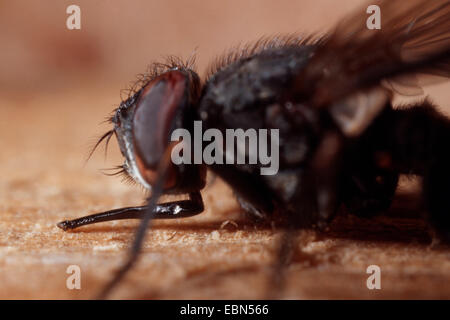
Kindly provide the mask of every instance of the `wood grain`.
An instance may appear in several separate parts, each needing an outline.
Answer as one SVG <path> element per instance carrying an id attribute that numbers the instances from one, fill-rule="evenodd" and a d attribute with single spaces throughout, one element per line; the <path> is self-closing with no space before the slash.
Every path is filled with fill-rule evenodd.
<path id="1" fill-rule="evenodd" d="M 0 201 L 0 299 L 88 299 L 93 297 L 121 263 L 133 237 L 137 221 L 123 221 L 87 226 L 72 232 L 64 232 L 56 227 L 58 221 L 114 208 L 142 203 L 144 195 L 139 187 L 122 184 L 120 179 L 105 176 L 98 170 L 120 164 L 121 160 L 115 141 L 111 141 L 111 149 L 105 162 L 100 148 L 88 163 L 83 164 L 90 147 L 109 127 L 100 123 L 120 101 L 118 92 L 151 62 L 166 54 L 176 54 L 187 58 L 197 46 L 199 71 L 201 75 L 214 57 L 233 45 L 275 33 L 323 31 L 365 1 L 357 0 L 313 0 L 245 0 L 215 1 L 191 0 L 187 6 L 185 1 L 115 1 L 77 1 L 82 9 L 82 30 L 73 32 L 65 29 L 65 1 L 20 1 L 0 2 L 0 42 Z M 394 205 L 387 215 L 370 220 L 339 216 L 325 235 L 309 231 L 299 232 L 295 252 L 287 272 L 287 286 L 277 297 L 289 299 L 411 299 L 450 299 L 450 251 L 448 247 L 431 249 L 427 227 L 422 219 L 417 184 L 406 180 Z M 265 297 L 279 232 L 271 227 L 258 225 L 244 219 L 230 189 L 218 179 L 211 179 L 204 193 L 206 211 L 199 216 L 183 220 L 159 221 L 149 230 L 141 259 L 111 298 L 208 299 L 248 299 Z M 447 83 L 427 91 L 444 113 L 450 114 L 450 91 Z M 366 268 L 373 264 L 380 266 L 382 273 L 382 290 L 368 290 Z M 81 269 L 81 290 L 66 289 L 67 270 L 68 265 L 79 265 Z"/>
<path id="2" fill-rule="evenodd" d="M 33 299 L 92 298 L 123 260 L 136 226 L 137 221 L 123 221 L 87 226 L 71 232 L 64 232 L 55 226 L 58 221 L 116 207 L 141 203 L 144 195 L 138 187 L 123 185 L 119 179 L 104 176 L 97 170 L 117 163 L 121 160 L 114 141 L 106 163 L 101 150 L 83 168 L 89 138 L 107 129 L 107 125 L 98 126 L 99 119 L 109 111 L 108 102 L 116 93 L 83 87 L 56 93 L 44 93 L 31 97 L 11 96 L 0 101 L 4 116 L 0 121 L 0 177 L 0 299 L 29 298 Z M 363 220 L 342 216 L 338 217 L 327 234 L 317 234 L 311 231 L 300 232 L 293 260 L 287 271 L 288 283 L 280 298 L 298 299 L 395 298 L 450 298 L 450 288 L 444 285 L 450 280 L 450 252 L 448 248 L 431 249 L 426 225 L 420 217 L 420 202 L 413 183 L 407 181 L 389 214 L 372 220 Z M 210 299 L 233 298 L 264 298 L 267 293 L 267 285 L 279 232 L 269 226 L 260 226 L 244 219 L 230 189 L 218 179 L 211 179 L 204 193 L 206 212 L 196 217 L 180 220 L 158 221 L 148 234 L 140 261 L 112 298 Z M 382 269 L 382 290 L 368 290 L 366 286 L 366 268 L 374 263 Z M 79 264 L 82 274 L 82 290 L 66 289 L 66 267 Z"/>

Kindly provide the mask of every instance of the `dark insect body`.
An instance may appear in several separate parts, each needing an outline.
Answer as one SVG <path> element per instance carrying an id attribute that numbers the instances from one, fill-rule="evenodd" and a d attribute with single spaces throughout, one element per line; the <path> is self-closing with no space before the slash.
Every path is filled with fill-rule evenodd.
<path id="1" fill-rule="evenodd" d="M 390 207 L 400 174 L 413 174 L 423 176 L 423 189 L 430 225 L 437 238 L 450 243 L 450 148 L 450 121 L 435 110 L 431 103 L 425 100 L 407 108 L 394 109 L 391 102 L 393 92 L 387 84 L 401 84 L 405 78 L 421 74 L 436 75 L 447 79 L 450 75 L 450 2 L 440 0 L 413 0 L 408 2 L 384 1 L 380 4 L 384 22 L 381 31 L 365 29 L 365 15 L 360 14 L 339 24 L 332 33 L 315 41 L 299 39 L 293 36 L 264 40 L 218 61 L 203 84 L 190 65 L 174 61 L 165 66 L 156 64 L 156 71 L 142 81 L 140 88 L 119 106 L 111 120 L 114 126 L 99 142 L 115 134 L 125 161 L 122 169 L 126 174 L 153 192 L 146 206 L 117 209 L 57 224 L 64 230 L 102 221 L 137 218 L 142 219 L 131 254 L 125 265 L 103 292 L 102 298 L 115 286 L 136 260 L 147 226 L 151 219 L 188 217 L 203 212 L 203 203 L 200 191 L 205 186 L 206 168 L 214 172 L 232 187 L 244 209 L 260 218 L 275 219 L 288 230 L 313 227 L 324 229 L 333 218 L 337 209 L 344 204 L 349 213 L 369 217 Z M 279 172 L 274 175 L 260 175 L 260 164 L 173 164 L 169 157 L 175 144 L 170 141 L 170 135 L 177 127 L 193 131 L 193 121 L 201 121 L 204 129 L 215 128 L 224 133 L 226 129 L 278 129 L 280 134 L 279 153 Z M 189 194 L 188 200 L 157 204 L 160 194 Z"/>

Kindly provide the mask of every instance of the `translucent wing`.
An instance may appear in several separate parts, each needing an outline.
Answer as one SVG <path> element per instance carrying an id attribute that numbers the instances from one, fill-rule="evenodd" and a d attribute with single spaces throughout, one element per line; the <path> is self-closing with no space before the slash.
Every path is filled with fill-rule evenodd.
<path id="1" fill-rule="evenodd" d="M 438 76 L 446 78 L 450 77 L 450 0 L 383 0 L 378 3 L 381 13 L 381 29 L 370 30 L 366 25 L 366 21 L 369 16 L 366 12 L 366 8 L 362 8 L 352 16 L 340 22 L 319 46 L 305 69 L 297 76 L 291 89 L 297 99 L 318 107 L 322 107 L 343 99 L 352 93 L 380 85 L 383 81 L 392 83 L 407 84 L 406 77 L 411 76 L 420 78 L 420 74 Z M 408 83 L 413 86 L 417 83 L 413 80 Z"/>

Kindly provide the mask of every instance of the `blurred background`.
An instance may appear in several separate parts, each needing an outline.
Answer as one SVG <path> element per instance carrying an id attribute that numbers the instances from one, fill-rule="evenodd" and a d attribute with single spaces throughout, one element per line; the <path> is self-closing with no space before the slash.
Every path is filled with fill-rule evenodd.
<path id="1" fill-rule="evenodd" d="M 91 292 L 110 276 L 109 270 L 118 264 L 134 228 L 95 228 L 77 233 L 64 233 L 54 227 L 57 221 L 115 207 L 142 203 L 143 195 L 139 188 L 125 185 L 116 179 L 102 175 L 98 170 L 119 164 L 121 160 L 115 141 L 111 142 L 111 150 L 105 162 L 101 149 L 85 166 L 85 159 L 96 138 L 109 129 L 109 124 L 100 124 L 120 102 L 120 90 L 128 87 L 152 61 L 163 61 L 166 55 L 176 55 L 186 59 L 196 51 L 197 70 L 201 76 L 215 58 L 230 47 L 272 34 L 325 32 L 347 13 L 361 6 L 366 1 L 354 0 L 188 0 L 132 0 L 32 0 L 0 1 L 0 268 L 0 298 L 34 298 L 89 297 Z M 141 276 L 136 273 L 130 286 L 135 291 L 140 284 L 144 292 L 151 277 L 153 285 L 163 287 L 172 282 L 159 283 L 168 265 L 156 263 L 157 259 L 150 255 Z M 76 292 L 65 289 L 65 267 L 73 262 L 89 269 L 90 291 Z M 207 195 L 207 217 L 211 211 L 239 211 L 226 187 L 220 197 Z M 190 298 L 256 298 L 245 285 L 239 290 L 216 292 L 191 293 Z M 326 291 L 316 291 L 307 297 L 372 297 L 364 288 L 356 293 L 337 285 Z M 450 99 L 449 84 L 442 84 L 426 90 L 447 113 Z M 185 269 L 194 273 L 207 267 L 198 264 L 201 259 L 174 253 L 172 258 L 181 257 L 178 264 L 187 266 L 171 280 L 183 278 Z M 66 7 L 76 3 L 81 9 L 81 30 L 68 30 Z M 434 277 L 429 291 L 426 283 L 411 291 L 416 293 L 415 297 L 425 297 L 429 294 L 449 294 L 436 289 L 441 287 L 442 278 Z M 261 256 L 268 238 L 263 238 L 253 257 L 259 264 L 271 255 Z M 223 267 L 228 260 L 214 255 L 218 247 L 208 250 L 201 246 L 205 254 Z M 381 298 L 403 297 L 396 286 Z M 419 248 L 413 258 L 433 265 L 431 256 L 427 261 Z M 216 230 L 225 217 L 219 217 L 211 230 Z M 374 257 L 373 249 L 366 249 L 366 257 Z M 306 297 L 293 290 L 290 297 Z M 124 291 L 121 297 L 133 297 L 132 293 Z M 317 282 L 311 277 L 310 287 L 317 287 Z M 438 263 L 439 268 L 448 268 L 448 264 Z M 360 265 L 348 273 L 360 272 Z M 258 247 L 260 241 L 255 238 L 252 243 Z M 404 278 L 404 286 L 408 286 L 408 278 Z M 333 284 L 327 280 L 324 288 Z M 253 259 L 247 251 L 247 259 Z"/>
<path id="2" fill-rule="evenodd" d="M 172 54 L 187 58 L 197 49 L 199 71 L 203 70 L 214 57 L 233 45 L 255 40 L 265 35 L 295 32 L 323 32 L 336 22 L 346 12 L 363 2 L 352 0 L 335 1 L 325 0 L 284 0 L 276 1 L 270 0 L 188 1 L 145 1 L 141 0 L 127 1 L 123 0 L 101 1 L 56 1 L 48 0 L 20 1 L 2 1 L 0 7 L 2 51 L 1 56 L 2 69 L 0 81 L 3 88 L 26 90 L 53 90 L 75 85 L 94 77 L 101 85 L 121 88 L 138 73 L 143 72 L 151 61 L 161 59 L 164 55 Z M 81 30 L 67 30 L 66 25 L 66 8 L 73 3 L 81 7 Z"/>

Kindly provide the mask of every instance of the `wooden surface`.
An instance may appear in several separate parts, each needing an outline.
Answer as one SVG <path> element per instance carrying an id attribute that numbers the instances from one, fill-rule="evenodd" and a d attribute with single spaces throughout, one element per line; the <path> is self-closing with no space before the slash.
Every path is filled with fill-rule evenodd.
<path id="1" fill-rule="evenodd" d="M 138 221 L 123 221 L 87 226 L 73 232 L 64 232 L 56 227 L 58 221 L 123 206 L 141 204 L 144 197 L 141 188 L 121 183 L 120 178 L 103 176 L 99 170 L 121 164 L 116 142 L 112 140 L 108 159 L 104 161 L 101 148 L 85 166 L 84 161 L 95 138 L 110 129 L 108 125 L 99 124 L 120 101 L 119 92 L 152 62 L 169 53 L 188 58 L 196 47 L 198 71 L 202 75 L 215 56 L 234 45 L 255 40 L 267 34 L 324 32 L 345 14 L 360 6 L 366 0 L 278 0 L 180 1 L 100 1 L 78 0 L 82 13 L 82 30 L 68 31 L 65 25 L 67 1 L 19 0 L 0 2 L 0 156 L 0 299 L 73 299 L 92 298 L 123 261 Z M 307 231 L 299 234 L 293 261 L 287 271 L 287 287 L 278 297 L 292 299 L 345 298 L 379 299 L 450 298 L 450 252 L 448 248 L 431 249 L 426 226 L 419 217 L 421 212 L 414 182 L 405 181 L 397 200 L 389 215 L 371 220 L 341 217 L 332 224 L 329 233 L 320 235 Z M 247 298 L 267 297 L 267 285 L 279 232 L 244 220 L 230 190 L 217 179 L 203 191 L 206 212 L 194 218 L 156 222 L 148 233 L 142 258 L 111 298 L 190 298 L 194 299 Z M 428 92 L 443 111 L 450 115 L 450 84 L 443 84 Z M 70 264 L 81 267 L 81 290 L 66 289 L 67 268 Z M 381 290 L 368 290 L 366 268 L 374 264 L 381 267 Z"/>
<path id="2" fill-rule="evenodd" d="M 116 142 L 112 141 L 108 161 L 104 161 L 101 148 L 87 165 L 83 166 L 90 139 L 109 127 L 97 124 L 109 111 L 117 96 L 115 92 L 97 90 L 88 86 L 56 92 L 38 93 L 25 99 L 21 94 L 11 94 L 0 101 L 3 115 L 0 119 L 0 177 L 0 299 L 29 298 L 33 299 L 92 298 L 123 260 L 136 226 L 137 221 L 123 221 L 87 226 L 72 232 L 64 232 L 55 226 L 58 221 L 113 208 L 141 203 L 144 196 L 140 188 L 122 184 L 119 179 L 102 175 L 98 169 L 120 163 Z M 297 251 L 287 271 L 288 285 L 279 297 L 292 299 L 329 298 L 335 299 L 358 298 L 367 299 L 396 298 L 450 298 L 450 249 L 446 248 L 432 249 L 424 222 L 419 218 L 418 201 L 409 181 L 401 189 L 410 196 L 399 196 L 389 216 L 371 220 L 340 217 L 332 225 L 329 233 L 320 235 L 307 231 L 299 234 Z M 220 180 L 210 181 L 204 192 L 206 211 L 199 216 L 183 220 L 159 221 L 148 234 L 140 262 L 111 298 L 190 298 L 194 299 L 247 298 L 264 298 L 267 293 L 267 282 L 279 232 L 269 227 L 261 227 L 244 220 L 230 190 Z M 373 264 L 380 266 L 382 274 L 382 290 L 368 290 L 366 268 Z M 66 267 L 77 264 L 81 269 L 81 290 L 67 290 L 66 285 Z"/>

